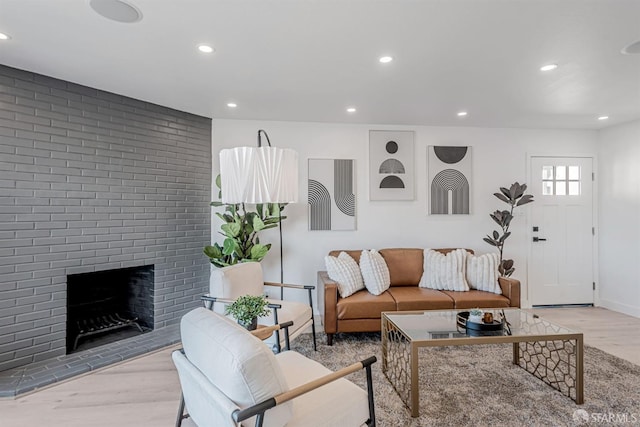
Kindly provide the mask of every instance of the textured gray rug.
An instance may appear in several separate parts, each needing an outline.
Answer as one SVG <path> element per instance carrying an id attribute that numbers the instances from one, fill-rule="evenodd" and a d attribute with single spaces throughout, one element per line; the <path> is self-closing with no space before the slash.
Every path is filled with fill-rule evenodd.
<path id="1" fill-rule="evenodd" d="M 310 334 L 303 334 L 292 343 L 292 349 L 318 361 L 330 369 L 335 370 L 375 354 L 379 361 L 373 365 L 373 371 L 376 415 L 379 427 L 398 426 L 568 426 L 591 425 L 640 425 L 640 367 L 594 348 L 585 346 L 584 362 L 585 404 L 578 405 L 511 362 L 512 348 L 511 344 L 433 348 L 420 349 L 420 418 L 413 419 L 381 370 L 381 347 L 379 334 L 341 334 L 337 336 L 332 347 L 327 346 L 324 334 L 318 335 L 318 352 L 313 351 Z M 364 373 L 351 374 L 349 379 L 364 388 L 366 384 Z"/>

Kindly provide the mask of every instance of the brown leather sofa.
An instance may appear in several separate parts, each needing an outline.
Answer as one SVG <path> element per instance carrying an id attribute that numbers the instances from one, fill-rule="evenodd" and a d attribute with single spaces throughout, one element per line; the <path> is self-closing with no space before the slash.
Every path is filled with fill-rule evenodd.
<path id="1" fill-rule="evenodd" d="M 341 332 L 375 332 L 381 329 L 381 313 L 388 311 L 488 308 L 513 307 L 520 307 L 520 282 L 515 279 L 503 277 L 499 278 L 502 295 L 476 290 L 471 290 L 466 292 L 442 291 L 418 287 L 423 271 L 423 249 L 391 248 L 378 251 L 385 260 L 390 272 L 391 287 L 379 296 L 372 295 L 365 288 L 346 298 L 341 298 L 338 293 L 337 284 L 329 278 L 326 271 L 318 272 L 318 289 L 324 288 L 324 307 L 323 322 L 328 345 L 332 345 L 334 334 Z M 361 250 L 345 250 L 354 260 L 359 261 Z M 330 256 L 338 256 L 341 250 L 329 252 Z M 453 249 L 437 249 L 444 254 Z"/>

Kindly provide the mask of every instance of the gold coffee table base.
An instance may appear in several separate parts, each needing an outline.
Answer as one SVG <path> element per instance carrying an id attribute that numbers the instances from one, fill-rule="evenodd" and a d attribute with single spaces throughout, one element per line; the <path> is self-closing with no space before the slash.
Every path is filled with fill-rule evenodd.
<path id="1" fill-rule="evenodd" d="M 402 400 L 410 410 L 412 417 L 419 417 L 419 384 L 418 353 L 419 347 L 427 347 L 509 343 L 513 344 L 513 363 L 520 366 L 529 373 L 580 404 L 584 402 L 583 389 L 583 334 L 569 331 L 538 318 L 527 318 L 532 314 L 516 310 L 504 310 L 512 316 L 523 316 L 532 323 L 519 322 L 519 328 L 515 330 L 513 335 L 469 337 L 457 332 L 454 325 L 451 331 L 424 332 L 418 333 L 416 328 L 406 328 L 412 332 L 406 332 L 397 323 L 414 319 L 398 317 L 405 315 L 421 316 L 416 325 L 424 324 L 428 328 L 428 315 L 423 320 L 424 312 L 391 312 L 382 314 L 382 370 Z M 439 311 L 447 316 L 451 314 L 455 325 L 455 310 Z M 542 329 L 550 329 L 545 333 L 540 333 Z M 436 320 L 442 324 L 442 316 Z"/>

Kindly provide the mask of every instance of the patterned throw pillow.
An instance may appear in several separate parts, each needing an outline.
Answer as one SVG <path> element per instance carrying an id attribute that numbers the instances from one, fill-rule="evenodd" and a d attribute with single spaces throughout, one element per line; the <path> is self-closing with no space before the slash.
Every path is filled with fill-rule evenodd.
<path id="1" fill-rule="evenodd" d="M 341 297 L 345 298 L 360 290 L 365 288 L 359 266 L 354 259 L 345 252 L 340 252 L 339 257 L 325 256 L 325 262 L 328 276 L 337 283 L 338 290 Z"/>
<path id="2" fill-rule="evenodd" d="M 503 294 L 498 282 L 499 272 L 499 255 L 496 253 L 488 253 L 478 256 L 469 254 L 467 258 L 467 263 L 466 278 L 470 288 L 483 291 L 491 292 L 497 294 Z"/>
<path id="3" fill-rule="evenodd" d="M 375 250 L 363 250 L 360 259 L 360 268 L 366 289 L 373 295 L 379 295 L 386 291 L 390 286 L 390 277 L 389 270 L 383 257 Z"/>
<path id="4" fill-rule="evenodd" d="M 424 249 L 424 255 L 423 274 L 419 284 L 422 287 L 439 290 L 460 291 L 469 291 L 469 287 L 465 278 L 467 251 L 463 249 L 457 249 L 450 252 L 446 255 L 431 249 Z"/>

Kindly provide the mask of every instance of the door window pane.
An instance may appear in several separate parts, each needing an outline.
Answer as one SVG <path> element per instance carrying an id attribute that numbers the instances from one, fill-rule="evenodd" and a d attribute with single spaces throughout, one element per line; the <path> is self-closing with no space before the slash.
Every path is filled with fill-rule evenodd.
<path id="1" fill-rule="evenodd" d="M 569 184 L 569 195 L 572 196 L 576 196 L 580 195 L 580 182 L 578 181 L 570 181 Z"/>
<path id="2" fill-rule="evenodd" d="M 561 165 L 557 166 L 542 166 L 542 195 L 549 196 L 555 195 L 558 196 L 576 196 L 581 194 L 581 166 L 574 166 Z"/>
<path id="3" fill-rule="evenodd" d="M 542 171 L 542 179 L 545 180 L 552 180 L 553 178 L 553 166 L 543 166 Z"/>
<path id="4" fill-rule="evenodd" d="M 569 171 L 569 180 L 580 180 L 580 167 L 578 166 L 570 166 L 568 167 Z"/>

